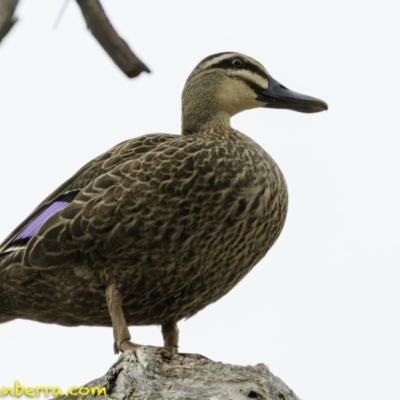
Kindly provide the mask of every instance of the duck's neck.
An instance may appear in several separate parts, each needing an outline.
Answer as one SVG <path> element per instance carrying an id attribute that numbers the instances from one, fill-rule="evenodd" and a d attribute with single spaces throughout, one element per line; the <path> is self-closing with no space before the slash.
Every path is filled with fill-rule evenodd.
<path id="1" fill-rule="evenodd" d="M 182 97 L 182 134 L 187 135 L 204 132 L 229 132 L 231 129 L 230 118 L 229 114 L 221 110 L 217 103 L 217 94 L 218 86 L 213 82 L 202 81 L 192 82 L 189 88 L 185 88 Z"/>
<path id="2" fill-rule="evenodd" d="M 187 135 L 204 132 L 221 132 L 225 131 L 229 132 L 231 130 L 230 117 L 225 113 L 220 112 L 212 110 L 208 110 L 202 109 L 201 112 L 198 108 L 197 110 L 184 110 L 182 114 L 182 134 Z"/>

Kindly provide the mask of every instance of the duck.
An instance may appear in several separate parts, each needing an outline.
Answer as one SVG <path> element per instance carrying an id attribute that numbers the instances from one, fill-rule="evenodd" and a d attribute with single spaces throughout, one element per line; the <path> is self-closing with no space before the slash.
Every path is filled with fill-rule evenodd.
<path id="1" fill-rule="evenodd" d="M 194 69 L 187 79 L 182 95 L 182 128 L 180 134 L 147 134 L 122 142 L 86 164 L 45 199 L 0 245 L 0 324 L 17 318 L 67 326 L 101 326 L 113 328 L 114 352 L 136 350 L 142 346 L 131 341 L 129 326 L 160 325 L 164 344 L 161 348 L 177 354 L 179 338 L 178 322 L 192 316 L 224 296 L 248 274 L 273 246 L 284 226 L 288 205 L 288 192 L 283 174 L 273 158 L 256 142 L 231 126 L 231 117 L 245 110 L 256 108 L 286 109 L 306 113 L 315 113 L 329 109 L 325 101 L 289 90 L 273 78 L 260 62 L 240 53 L 224 52 L 205 57 Z"/>

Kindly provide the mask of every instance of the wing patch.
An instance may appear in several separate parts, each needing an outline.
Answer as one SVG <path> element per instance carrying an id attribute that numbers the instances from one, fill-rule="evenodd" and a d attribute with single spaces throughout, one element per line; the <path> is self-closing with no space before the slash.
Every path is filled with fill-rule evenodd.
<path id="1" fill-rule="evenodd" d="M 51 202 L 41 207 L 23 222 L 15 235 L 9 242 L 1 253 L 4 254 L 24 248 L 30 239 L 38 232 L 41 227 L 50 217 L 70 204 L 79 192 L 78 189 L 61 195 Z"/>
<path id="2" fill-rule="evenodd" d="M 18 233 L 18 235 L 10 242 L 13 243 L 20 240 L 29 239 L 38 232 L 40 228 L 44 223 L 46 221 L 53 215 L 58 211 L 66 207 L 70 203 L 65 201 L 55 201 L 46 208 L 39 214 Z"/>

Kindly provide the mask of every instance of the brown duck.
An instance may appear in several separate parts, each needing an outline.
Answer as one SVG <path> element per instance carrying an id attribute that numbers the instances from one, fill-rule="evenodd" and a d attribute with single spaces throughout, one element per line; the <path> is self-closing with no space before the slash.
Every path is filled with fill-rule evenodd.
<path id="1" fill-rule="evenodd" d="M 230 118 L 239 112 L 256 107 L 283 108 L 309 113 L 327 110 L 326 102 L 293 92 L 275 81 L 260 63 L 242 54 L 229 52 L 209 56 L 199 63 L 189 77 L 183 90 L 181 135 L 149 134 L 121 143 L 88 163 L 49 196 L 9 236 L 0 247 L 0 323 L 19 318 L 70 326 L 113 326 L 116 352 L 140 347 L 130 341 L 128 325 L 161 325 L 166 350 L 176 352 L 178 345 L 178 321 L 192 316 L 230 291 L 265 255 L 279 236 L 284 224 L 288 202 L 287 189 L 283 175 L 274 160 L 253 140 L 230 126 Z"/>

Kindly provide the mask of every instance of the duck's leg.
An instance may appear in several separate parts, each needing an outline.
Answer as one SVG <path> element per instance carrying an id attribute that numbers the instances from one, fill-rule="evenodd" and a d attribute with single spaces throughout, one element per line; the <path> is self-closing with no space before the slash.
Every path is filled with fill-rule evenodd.
<path id="1" fill-rule="evenodd" d="M 117 354 L 126 350 L 136 350 L 143 345 L 141 345 L 130 342 L 131 337 L 126 323 L 122 308 L 122 295 L 116 287 L 115 284 L 110 284 L 106 289 L 106 298 L 108 307 L 112 322 L 114 339 L 114 352 Z M 164 349 L 173 354 L 177 354 L 179 335 L 179 330 L 175 322 L 169 322 L 162 325 L 162 332 L 164 340 Z"/>
<path id="2" fill-rule="evenodd" d="M 195 356 L 199 359 L 204 359 L 208 360 L 208 358 L 199 354 L 178 353 L 179 330 L 175 322 L 170 322 L 162 324 L 162 332 L 164 340 L 164 349 L 173 354 L 178 354 L 182 356 Z"/>
<path id="3" fill-rule="evenodd" d="M 129 341 L 131 338 L 128 327 L 126 323 L 122 308 L 122 296 L 114 284 L 110 284 L 106 289 L 106 295 L 107 303 L 112 322 L 114 339 L 114 350 L 117 355 L 120 351 L 122 352 L 126 350 L 136 350 L 142 345 L 135 344 Z"/>
<path id="4" fill-rule="evenodd" d="M 162 324 L 162 333 L 164 340 L 164 348 L 168 351 L 173 354 L 177 354 L 178 352 L 179 330 L 176 323 L 174 322 L 170 322 Z"/>

